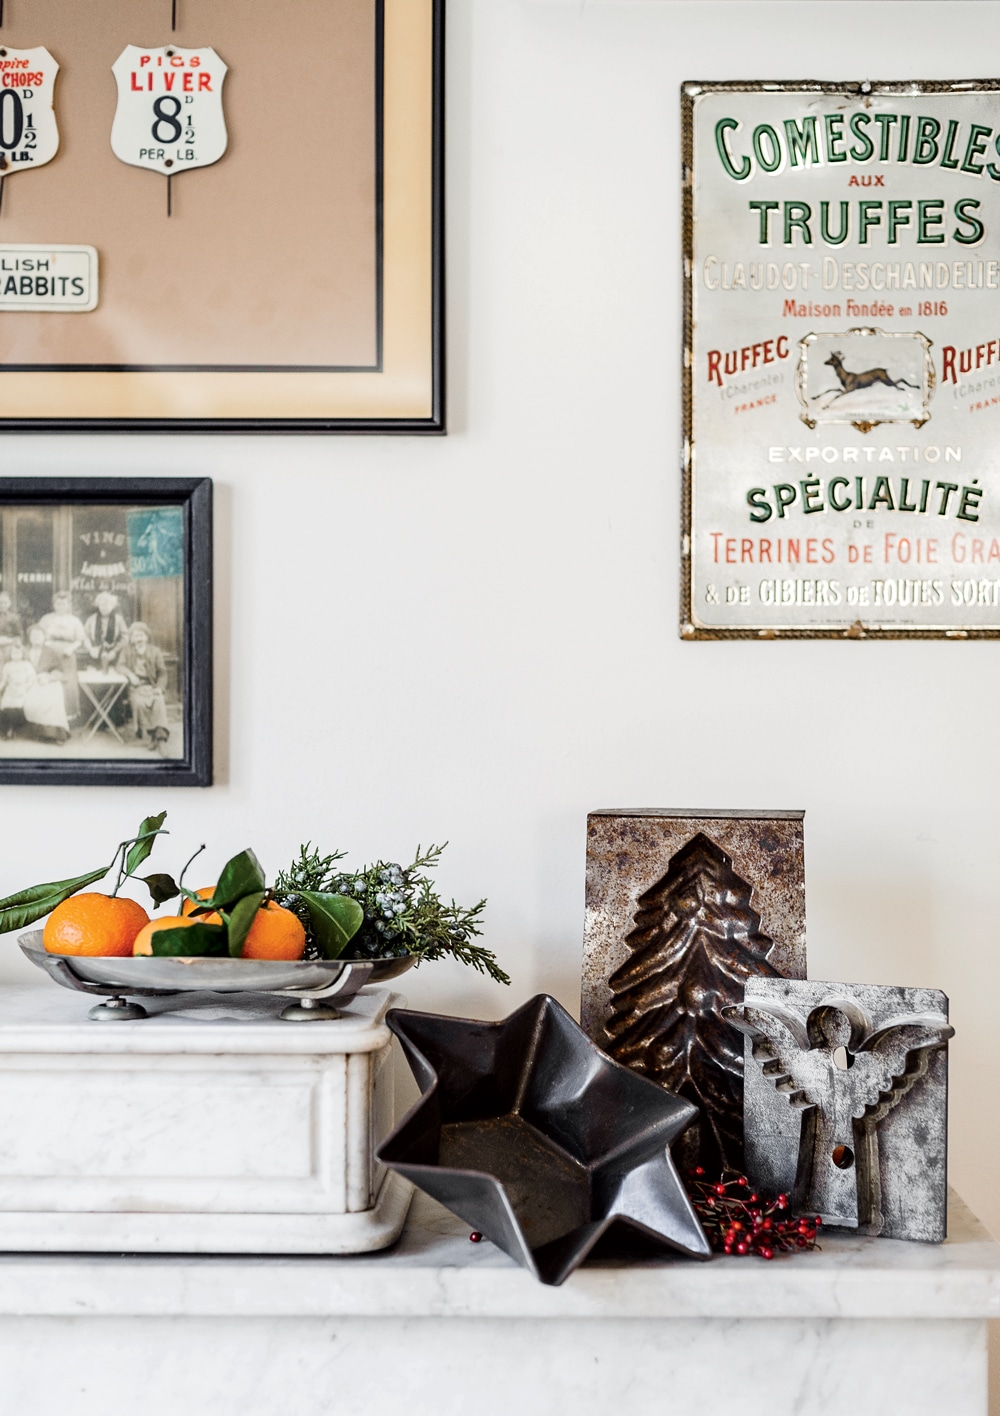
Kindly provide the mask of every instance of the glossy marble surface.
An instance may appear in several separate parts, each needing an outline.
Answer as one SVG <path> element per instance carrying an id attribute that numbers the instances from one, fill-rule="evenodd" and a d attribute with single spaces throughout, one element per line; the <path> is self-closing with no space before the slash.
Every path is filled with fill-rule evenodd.
<path id="1" fill-rule="evenodd" d="M 400 1243 L 383 1254 L 345 1258 L 11 1255 L 0 1257 L 0 1376 L 6 1409 L 35 1416 L 177 1416 L 287 1416 L 385 1416 L 405 1410 L 411 1416 L 509 1416 L 601 1416 L 626 1404 L 630 1413 L 696 1416 L 986 1416 L 985 1316 L 1000 1312 L 1000 1251 L 959 1200 L 954 1202 L 951 1240 L 939 1247 L 825 1235 L 823 1252 L 772 1261 L 643 1259 L 626 1267 L 611 1256 L 584 1266 L 560 1289 L 544 1287 L 487 1243 L 469 1244 L 467 1227 L 418 1194 Z"/>
<path id="2" fill-rule="evenodd" d="M 389 1242 L 402 1225 L 409 1194 L 369 1170 L 370 1148 L 369 1078 L 349 1069 L 375 1063 L 388 1049 L 367 1047 L 389 999 L 362 995 L 346 1023 L 284 1025 L 255 1006 L 234 1019 L 230 1004 L 127 1024 L 89 1024 L 77 999 L 51 986 L 0 994 L 0 999 L 0 1216 L 0 1244 L 44 1251 L 0 1253 L 0 1387 L 4 1409 L 20 1416 L 288 1416 L 509 1416 L 603 1416 L 618 1407 L 661 1416 L 986 1416 L 986 1318 L 1000 1316 L 1000 1249 L 957 1196 L 952 1199 L 949 1239 L 940 1247 L 823 1232 L 823 1252 L 699 1263 L 648 1251 L 604 1252 L 558 1288 L 545 1287 L 488 1243 L 470 1244 L 467 1226 L 419 1194 L 398 1244 L 379 1252 L 332 1256 L 340 1226 L 353 1230 L 346 1248 Z"/>
<path id="3" fill-rule="evenodd" d="M 97 1316 L 225 1317 L 566 1318 L 858 1319 L 959 1320 L 1000 1317 L 1000 1249 L 958 1197 L 952 1196 L 951 1237 L 941 1246 L 824 1234 L 822 1252 L 780 1256 L 772 1261 L 722 1257 L 703 1263 L 668 1257 L 640 1257 L 625 1264 L 613 1256 L 589 1261 L 559 1289 L 541 1285 L 488 1242 L 470 1244 L 468 1227 L 418 1192 L 399 1243 L 381 1254 L 344 1257 L 0 1255 L 0 1315 Z"/>
<path id="4" fill-rule="evenodd" d="M 240 1319 L 69 1318 L 0 1320 L 0 1379 L 5 1409 L 25 1416 L 314 1416 L 678 1416 L 986 1416 L 986 1365 L 982 1323 L 883 1321 L 798 1320 L 786 1322 L 610 1319 L 594 1323 L 558 1318 L 540 1328 L 534 1319 Z"/>
<path id="5" fill-rule="evenodd" d="M 141 1055 L 169 1050 L 196 1053 L 280 1051 L 286 1055 L 344 1051 L 376 1050 L 386 1045 L 391 1035 L 381 1022 L 390 992 L 383 988 L 366 988 L 345 1006 L 340 1019 L 299 1024 L 284 1022 L 277 1015 L 289 1000 L 269 996 L 236 995 L 228 1002 L 222 995 L 198 994 L 142 1000 L 150 1017 L 134 1021 L 99 1023 L 88 1019 L 88 1010 L 97 999 L 46 982 L 35 985 L 5 985 L 0 992 L 0 1055 L 38 1052 Z M 394 1005 L 402 1006 L 402 1000 L 396 995 Z"/>

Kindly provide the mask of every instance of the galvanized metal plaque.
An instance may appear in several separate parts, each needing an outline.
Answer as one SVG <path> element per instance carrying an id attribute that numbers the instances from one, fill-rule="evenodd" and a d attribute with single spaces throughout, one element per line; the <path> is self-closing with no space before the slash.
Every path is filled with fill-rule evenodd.
<path id="1" fill-rule="evenodd" d="M 683 638 L 770 637 L 994 637 L 1000 634 L 1000 337 L 994 311 L 1000 308 L 1000 80 L 964 83 L 690 83 L 683 85 L 685 292 L 685 415 L 681 633 Z"/>

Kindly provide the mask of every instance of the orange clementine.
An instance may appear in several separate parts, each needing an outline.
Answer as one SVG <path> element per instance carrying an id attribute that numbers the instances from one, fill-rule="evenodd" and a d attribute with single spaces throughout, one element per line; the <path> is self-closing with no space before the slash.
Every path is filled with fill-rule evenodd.
<path id="1" fill-rule="evenodd" d="M 203 922 L 201 916 L 196 919 L 182 916 L 166 916 L 149 921 L 140 931 L 134 941 L 131 951 L 132 955 L 152 955 L 152 936 L 156 931 L 167 928 L 180 928 Z"/>
<path id="2" fill-rule="evenodd" d="M 199 915 L 196 921 L 207 924 L 222 924 L 222 917 L 218 912 L 213 911 L 207 914 Z M 215 886 L 200 887 L 195 893 L 199 899 L 206 900 L 211 898 L 215 892 Z M 181 915 L 188 916 L 196 907 L 193 902 L 185 898 L 181 908 Z"/>
<path id="3" fill-rule="evenodd" d="M 94 892 L 75 895 L 59 904 L 49 916 L 42 933 L 45 951 L 63 955 L 120 956 L 131 954 L 135 937 L 149 921 L 148 913 L 136 902 L 126 897 L 113 897 Z"/>
<path id="4" fill-rule="evenodd" d="M 267 905 L 258 911 L 244 941 L 242 955 L 245 959 L 297 960 L 302 958 L 306 941 L 305 929 L 295 914 L 271 900 Z"/>

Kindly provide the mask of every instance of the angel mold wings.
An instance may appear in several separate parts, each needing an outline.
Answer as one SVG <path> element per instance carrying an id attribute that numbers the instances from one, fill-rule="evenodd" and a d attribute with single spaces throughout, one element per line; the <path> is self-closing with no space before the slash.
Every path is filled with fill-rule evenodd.
<path id="1" fill-rule="evenodd" d="M 947 999 L 936 991 L 828 984 L 780 979 L 748 980 L 744 1004 L 724 1009 L 724 1016 L 747 1037 L 745 1118 L 748 1154 L 772 1149 L 765 1163 L 793 1179 L 794 1205 L 819 1214 L 828 1223 L 896 1237 L 944 1238 L 946 1063 L 945 1045 L 955 1030 L 947 1022 Z M 790 1109 L 780 1116 L 765 1096 L 772 1088 Z"/>

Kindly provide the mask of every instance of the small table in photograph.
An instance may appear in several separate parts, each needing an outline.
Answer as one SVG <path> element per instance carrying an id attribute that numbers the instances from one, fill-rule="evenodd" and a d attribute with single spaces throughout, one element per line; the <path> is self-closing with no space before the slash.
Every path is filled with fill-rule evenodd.
<path id="1" fill-rule="evenodd" d="M 128 679 L 117 671 L 90 668 L 79 671 L 78 682 L 83 694 L 92 709 L 83 726 L 83 740 L 88 741 L 94 737 L 103 723 L 119 743 L 124 745 L 124 741 L 110 715 L 113 708 L 121 697 L 128 684 Z"/>

